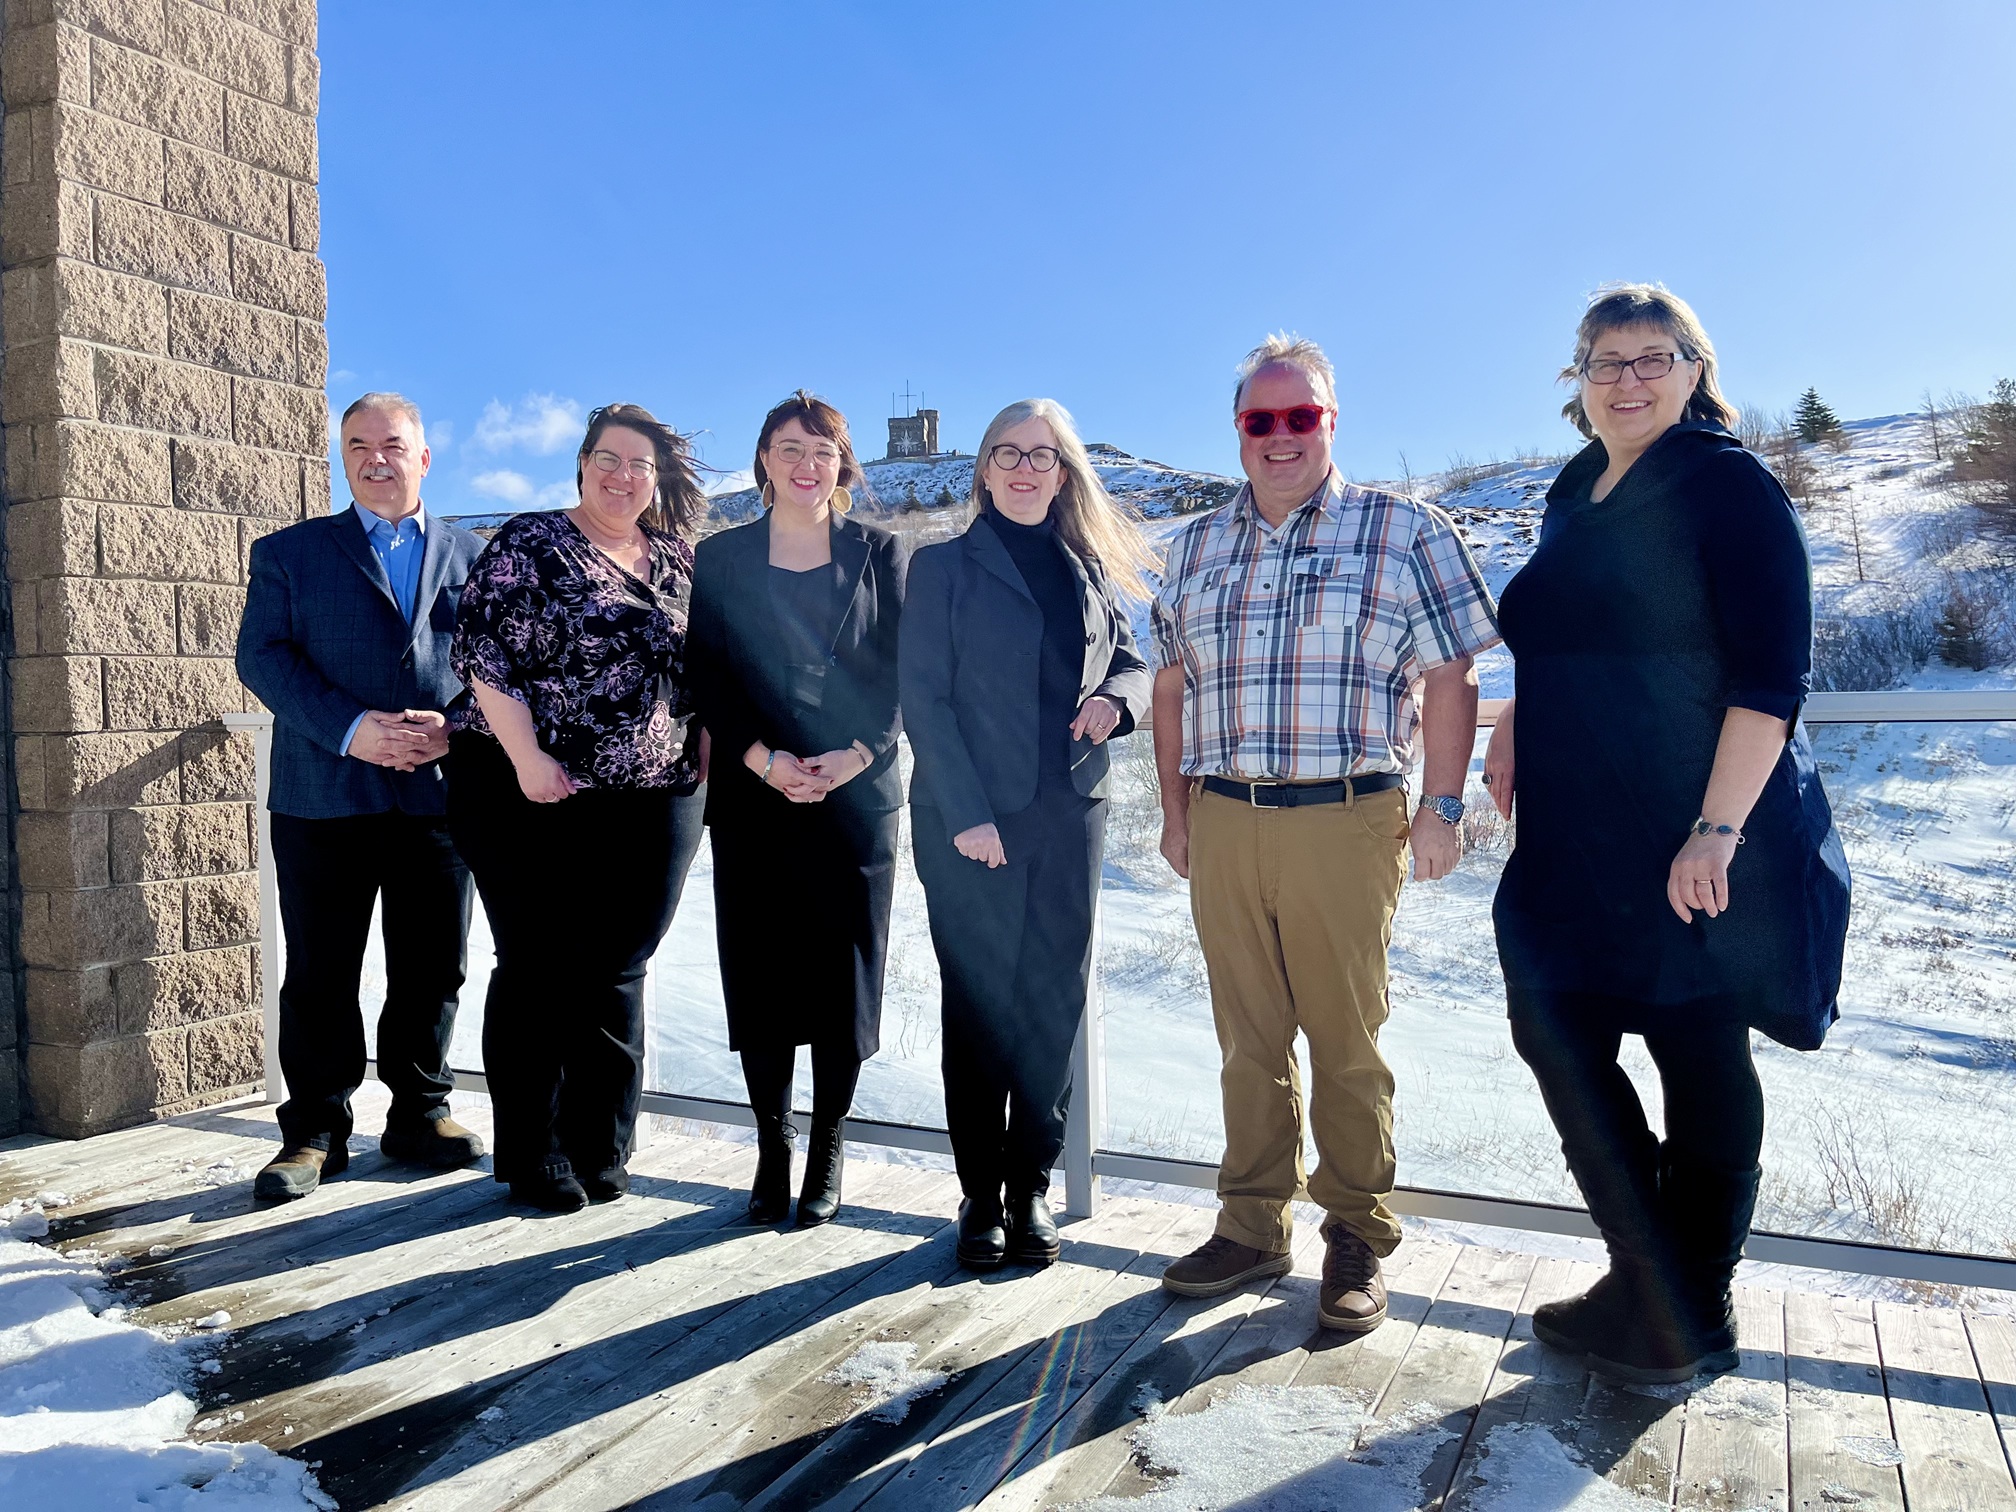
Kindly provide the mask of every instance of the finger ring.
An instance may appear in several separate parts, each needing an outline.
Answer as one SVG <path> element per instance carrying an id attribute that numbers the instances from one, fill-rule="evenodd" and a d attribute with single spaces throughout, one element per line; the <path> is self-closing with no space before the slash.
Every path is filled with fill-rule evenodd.
<path id="1" fill-rule="evenodd" d="M 1486 773 L 1481 776 L 1481 783 L 1487 787 L 1491 786 L 1493 780 L 1491 774 Z"/>

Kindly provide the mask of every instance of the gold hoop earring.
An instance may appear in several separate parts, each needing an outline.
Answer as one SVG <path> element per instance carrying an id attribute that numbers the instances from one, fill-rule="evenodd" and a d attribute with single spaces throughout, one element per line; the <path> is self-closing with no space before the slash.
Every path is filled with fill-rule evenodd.
<path id="1" fill-rule="evenodd" d="M 835 486 L 829 499 L 830 506 L 835 512 L 845 515 L 851 508 L 854 500 L 850 489 L 844 486 Z"/>
<path id="2" fill-rule="evenodd" d="M 763 509 L 768 510 L 774 508 L 774 493 L 772 484 L 767 478 L 760 489 L 760 499 Z"/>

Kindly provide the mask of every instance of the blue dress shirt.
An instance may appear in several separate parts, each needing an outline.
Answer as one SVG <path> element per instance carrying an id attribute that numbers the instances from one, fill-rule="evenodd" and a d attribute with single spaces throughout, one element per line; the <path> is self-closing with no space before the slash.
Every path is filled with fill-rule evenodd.
<path id="1" fill-rule="evenodd" d="M 413 620 L 424 547 L 426 517 L 424 507 L 395 524 L 353 503 L 352 508 L 365 529 L 368 542 L 384 569 L 399 609 L 410 625 Z M 361 711 L 345 733 L 342 750 L 346 754 L 365 716 Z"/>

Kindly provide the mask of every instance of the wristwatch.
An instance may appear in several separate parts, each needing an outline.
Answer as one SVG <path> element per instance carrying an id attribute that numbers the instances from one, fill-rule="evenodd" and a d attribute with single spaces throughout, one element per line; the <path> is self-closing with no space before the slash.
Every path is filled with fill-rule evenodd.
<path id="1" fill-rule="evenodd" d="M 1432 797 L 1424 795 L 1420 807 L 1432 810 L 1440 819 L 1453 828 L 1459 825 L 1465 813 L 1465 805 L 1461 799 L 1453 796 L 1440 796 Z"/>

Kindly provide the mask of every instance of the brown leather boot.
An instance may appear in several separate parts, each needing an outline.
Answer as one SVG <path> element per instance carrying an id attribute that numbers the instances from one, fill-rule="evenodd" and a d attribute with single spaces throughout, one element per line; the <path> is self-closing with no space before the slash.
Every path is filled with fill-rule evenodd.
<path id="1" fill-rule="evenodd" d="M 388 1160 L 438 1169 L 452 1169 L 468 1165 L 482 1158 L 486 1148 L 483 1139 L 445 1114 L 440 1118 L 415 1124 L 388 1126 L 379 1139 L 380 1151 Z"/>
<path id="2" fill-rule="evenodd" d="M 1331 1222 L 1322 1231 L 1327 1247 L 1318 1306 L 1320 1326 L 1348 1333 L 1367 1333 L 1385 1321 L 1389 1305 L 1379 1260 L 1366 1242 L 1339 1222 Z"/>
<path id="3" fill-rule="evenodd" d="M 315 1191 L 322 1180 L 335 1177 L 348 1167 L 347 1146 L 338 1145 L 327 1151 L 303 1145 L 289 1145 L 256 1174 L 253 1195 L 259 1200 L 284 1201 L 304 1197 Z"/>
<path id="4" fill-rule="evenodd" d="M 1291 1270 L 1292 1258 L 1288 1252 L 1268 1252 L 1245 1245 L 1221 1235 L 1215 1235 L 1202 1246 L 1171 1263 L 1164 1271 L 1161 1284 L 1165 1289 L 1183 1296 L 1211 1297 L 1230 1292 L 1251 1279 L 1280 1276 Z"/>

